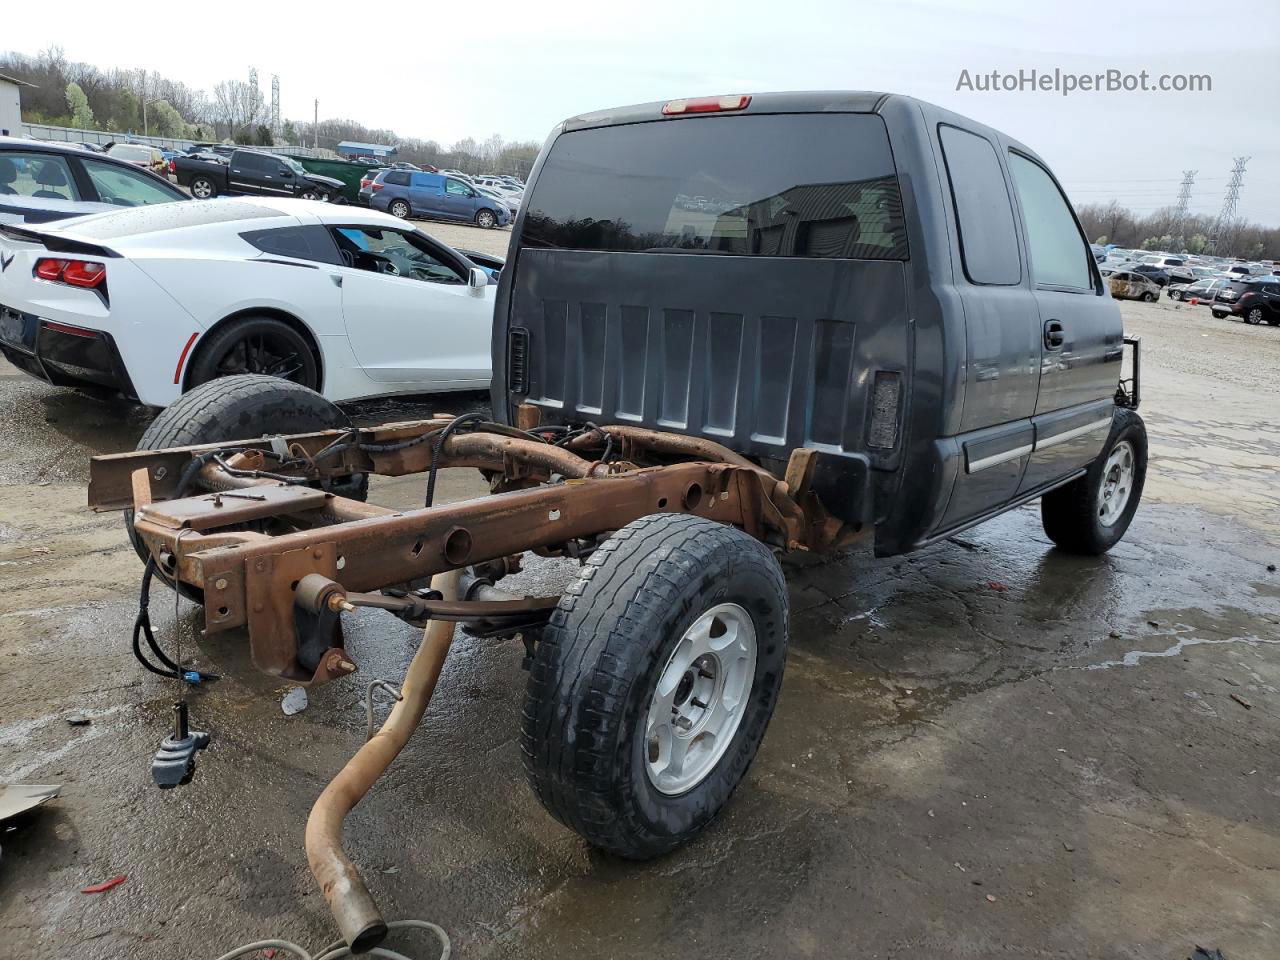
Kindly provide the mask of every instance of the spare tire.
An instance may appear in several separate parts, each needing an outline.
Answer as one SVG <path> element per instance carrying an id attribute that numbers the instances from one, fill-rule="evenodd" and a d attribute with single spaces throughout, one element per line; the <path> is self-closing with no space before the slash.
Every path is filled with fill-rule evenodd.
<path id="1" fill-rule="evenodd" d="M 136 450 L 151 450 L 257 438 L 272 435 L 305 433 L 352 426 L 350 420 L 342 410 L 317 392 L 299 384 L 271 376 L 250 374 L 218 378 L 192 389 L 160 413 L 141 436 Z M 340 495 L 361 500 L 367 497 L 368 477 L 362 473 L 328 482 L 327 488 Z M 133 527 L 133 510 L 125 510 L 124 516 L 128 537 L 144 563 L 151 555 Z M 196 602 L 203 602 L 202 591 L 180 583 L 180 593 Z M 168 582 L 161 570 L 156 573 Z"/>

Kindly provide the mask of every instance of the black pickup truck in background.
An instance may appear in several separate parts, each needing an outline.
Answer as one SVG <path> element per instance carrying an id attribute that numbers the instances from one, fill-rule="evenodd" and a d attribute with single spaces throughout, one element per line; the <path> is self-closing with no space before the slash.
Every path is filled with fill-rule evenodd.
<path id="1" fill-rule="evenodd" d="M 246 195 L 292 197 L 343 203 L 342 182 L 336 179 L 309 173 L 293 159 L 259 151 L 236 149 L 226 161 L 177 157 L 171 160 L 170 169 L 180 185 L 188 187 L 194 199 L 206 199 L 221 195 Z"/>

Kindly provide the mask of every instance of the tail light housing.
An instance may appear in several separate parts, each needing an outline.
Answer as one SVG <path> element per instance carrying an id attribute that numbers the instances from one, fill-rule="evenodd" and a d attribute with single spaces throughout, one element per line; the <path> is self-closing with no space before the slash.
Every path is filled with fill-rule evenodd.
<path id="1" fill-rule="evenodd" d="M 176 174 L 176 160 L 171 158 L 168 162 L 168 170 L 170 174 Z"/>
<path id="2" fill-rule="evenodd" d="M 56 258 L 40 258 L 34 266 L 33 275 L 37 278 L 51 282 L 88 289 L 98 289 L 104 286 L 106 277 L 105 265 L 101 262 L 78 260 L 67 260 Z"/>
<path id="3" fill-rule="evenodd" d="M 384 188 L 385 184 L 377 182 L 371 182 L 371 189 L 375 192 Z"/>

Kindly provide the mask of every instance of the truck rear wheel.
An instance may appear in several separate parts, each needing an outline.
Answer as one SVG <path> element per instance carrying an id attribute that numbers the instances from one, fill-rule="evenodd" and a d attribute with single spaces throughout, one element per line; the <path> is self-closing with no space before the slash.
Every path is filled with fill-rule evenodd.
<path id="1" fill-rule="evenodd" d="M 748 770 L 772 714 L 782 679 L 788 632 L 788 597 L 780 566 L 766 547 L 737 529 L 689 515 L 666 514 L 643 517 L 622 528 L 588 559 L 578 580 L 565 593 L 538 646 L 530 674 L 522 726 L 522 746 L 527 777 L 541 803 L 556 818 L 598 848 L 625 858 L 645 859 L 664 854 L 696 835 L 714 818 Z"/>
<path id="2" fill-rule="evenodd" d="M 190 183 L 190 191 L 193 197 L 197 199 L 209 199 L 217 196 L 217 189 L 212 180 L 207 177 L 201 176 L 195 176 Z"/>
<path id="3" fill-rule="evenodd" d="M 1120 408 L 1115 413 L 1110 434 L 1104 448 L 1083 477 L 1048 493 L 1041 500 L 1042 523 L 1046 533 L 1058 547 L 1068 552 L 1089 555 L 1102 555 L 1123 537 L 1139 505 L 1144 485 L 1147 466 L 1147 438 L 1144 423 L 1136 411 Z"/>
<path id="4" fill-rule="evenodd" d="M 342 410 L 318 393 L 294 382 L 264 375 L 241 375 L 216 379 L 190 390 L 159 414 L 142 435 L 135 449 L 150 450 L 256 438 L 261 436 L 311 432 L 351 426 L 350 420 Z M 367 496 L 368 475 L 357 474 L 331 482 L 329 489 L 339 495 L 362 500 Z M 123 515 L 128 536 L 140 558 L 145 562 L 151 555 L 133 527 L 133 510 L 126 510 Z M 180 583 L 180 593 L 194 602 L 203 603 L 202 590 Z M 158 568 L 157 572 L 167 584 L 170 580 Z"/>

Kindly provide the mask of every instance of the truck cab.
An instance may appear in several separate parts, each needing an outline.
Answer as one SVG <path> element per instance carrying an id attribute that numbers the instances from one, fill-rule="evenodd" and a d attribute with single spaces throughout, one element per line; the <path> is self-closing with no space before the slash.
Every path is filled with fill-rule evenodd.
<path id="1" fill-rule="evenodd" d="M 493 410 L 514 423 L 530 408 L 540 423 L 629 424 L 716 441 L 779 473 L 797 448 L 818 452 L 812 487 L 830 512 L 870 534 L 879 555 L 905 553 L 1047 493 L 1067 512 L 1065 488 L 1075 483 L 1074 500 L 1102 495 L 1104 461 L 1119 430 L 1139 429 L 1130 394 L 1120 389 L 1124 328 L 1072 209 L 1050 168 L 1033 150 L 999 131 L 925 102 L 887 93 L 833 92 L 764 94 L 654 103 L 600 111 L 566 120 L 551 133 L 533 170 L 501 278 L 495 317 Z M 1136 505 L 1134 474 L 1145 471 L 1145 437 L 1131 443 L 1125 507 L 1093 546 L 1118 540 Z"/>

